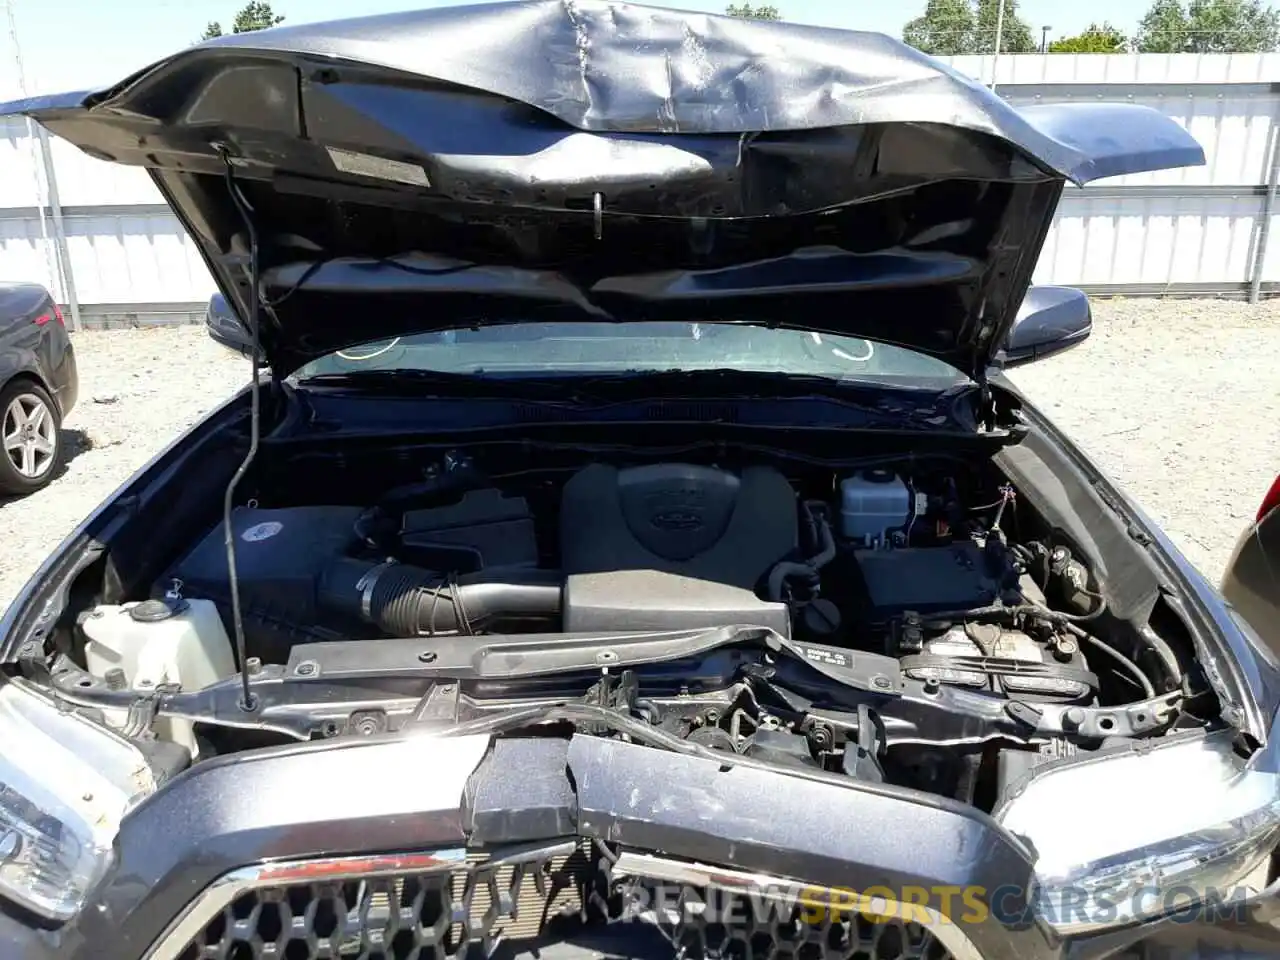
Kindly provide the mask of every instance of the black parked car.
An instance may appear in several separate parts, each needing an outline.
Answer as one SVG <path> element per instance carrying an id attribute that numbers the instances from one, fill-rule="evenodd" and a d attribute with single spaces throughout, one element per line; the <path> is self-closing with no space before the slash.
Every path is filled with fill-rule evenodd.
<path id="1" fill-rule="evenodd" d="M 3 454 L 0 458 L 0 494 L 28 494 L 45 487 L 57 474 L 65 457 L 60 432 L 61 423 L 77 401 L 78 377 L 75 357 L 60 308 L 43 285 L 31 283 L 0 283 L 0 435 L 3 439 Z"/>
<path id="2" fill-rule="evenodd" d="M 136 475 L 55 552 L 5 615 L 0 758 L 0 956 L 17 960 L 524 956 L 1078 959 L 1215 942 L 1221 955 L 1278 938 L 1267 922 L 1280 815 L 1277 660 L 1157 529 L 1001 372 L 1084 340 L 1091 316 L 1080 292 L 1028 287 L 1066 182 L 1203 163 L 1202 150 L 1178 124 L 1142 106 L 1088 104 L 1013 109 L 982 86 L 883 36 L 600 3 L 529 0 L 246 33 L 183 51 L 104 92 L 12 104 L 96 157 L 145 167 L 193 235 L 226 301 L 211 305 L 210 333 L 244 354 L 257 379 Z"/>

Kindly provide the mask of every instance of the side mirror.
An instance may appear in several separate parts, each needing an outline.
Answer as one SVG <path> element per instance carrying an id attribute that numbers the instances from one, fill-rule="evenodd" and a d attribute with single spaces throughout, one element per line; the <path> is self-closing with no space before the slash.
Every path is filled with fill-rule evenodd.
<path id="1" fill-rule="evenodd" d="M 253 342 L 249 331 L 232 309 L 222 294 L 216 293 L 211 297 L 206 313 L 205 324 L 208 335 L 216 342 L 230 350 L 246 358 L 251 358 L 253 351 Z M 260 363 L 266 363 L 260 352 L 259 357 Z"/>
<path id="2" fill-rule="evenodd" d="M 1092 327 L 1091 308 L 1086 294 L 1073 288 L 1054 286 L 1032 286 L 1028 290 L 1000 357 L 1005 369 L 1039 360 L 1078 345 L 1089 337 Z"/>

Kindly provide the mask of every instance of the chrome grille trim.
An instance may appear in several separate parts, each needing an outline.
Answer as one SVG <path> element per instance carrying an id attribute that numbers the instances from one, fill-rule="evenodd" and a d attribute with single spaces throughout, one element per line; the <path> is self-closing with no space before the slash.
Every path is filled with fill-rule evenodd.
<path id="1" fill-rule="evenodd" d="M 633 851 L 608 850 L 592 842 L 575 838 L 486 852 L 454 848 L 427 851 L 278 861 L 242 868 L 223 875 L 189 903 L 144 956 L 143 960 L 178 960 L 198 956 L 241 956 L 244 927 L 234 940 L 222 939 L 226 934 L 208 934 L 209 929 L 226 930 L 233 912 L 242 909 L 241 897 L 266 904 L 288 889 L 320 890 L 332 884 L 393 881 L 395 889 L 367 894 L 363 909 L 395 913 L 400 878 L 436 878 L 452 891 L 453 915 L 448 923 L 463 924 L 463 940 L 451 940 L 429 927 L 422 931 L 424 956 L 461 957 L 457 949 L 467 943 L 490 943 L 488 934 L 495 919 L 523 915 L 513 905 L 520 881 L 509 891 L 494 879 L 501 870 L 531 877 L 541 900 L 549 905 L 548 888 L 535 877 L 551 862 L 567 863 L 569 858 L 593 850 L 605 860 L 593 859 L 608 887 L 654 884 L 740 896 L 766 896 L 784 902 L 791 922 L 758 921 L 751 929 L 757 932 L 771 929 L 778 948 L 758 949 L 739 934 L 741 950 L 735 952 L 712 949 L 712 929 L 725 930 L 723 923 L 710 916 L 704 921 L 632 913 L 631 918 L 658 925 L 678 956 L 688 934 L 699 957 L 727 960 L 778 960 L 799 945 L 843 927 L 855 939 L 842 949 L 804 948 L 821 960 L 860 960 L 881 955 L 881 934 L 862 932 L 860 942 L 854 926 L 834 913 L 796 940 L 795 911 L 799 902 L 822 902 L 824 893 L 832 896 L 831 904 L 847 904 L 848 893 L 791 879 Z M 913 902 L 910 909 L 928 914 L 928 923 L 887 920 L 883 929 L 897 928 L 900 935 L 892 956 L 955 960 L 984 960 L 962 926 L 929 906 Z M 318 946 L 308 933 L 316 956 L 346 955 L 349 948 L 362 956 L 392 956 L 391 940 L 362 940 L 362 944 L 322 940 Z M 253 957 L 284 956 L 280 940 L 255 941 Z M 482 902 L 473 908 L 470 896 L 461 901 L 462 889 L 472 890 L 474 881 Z M 484 912 L 479 929 L 467 919 L 475 908 Z M 259 929 L 255 906 L 248 929 Z M 609 909 L 609 924 L 624 916 Z M 198 943 L 220 942 L 220 946 L 200 949 Z M 585 899 L 572 909 L 586 909 Z"/>
<path id="2" fill-rule="evenodd" d="M 450 874 L 475 865 L 474 855 L 461 847 L 441 850 L 277 861 L 237 869 L 218 878 L 188 905 L 145 954 L 143 960 L 177 960 L 216 918 L 239 898 L 255 891 L 283 885 L 335 881 L 364 880 L 401 874 L 429 875 Z M 571 854 L 581 845 L 579 840 L 504 849 L 482 860 L 484 865 L 496 868 L 537 862 Z"/>

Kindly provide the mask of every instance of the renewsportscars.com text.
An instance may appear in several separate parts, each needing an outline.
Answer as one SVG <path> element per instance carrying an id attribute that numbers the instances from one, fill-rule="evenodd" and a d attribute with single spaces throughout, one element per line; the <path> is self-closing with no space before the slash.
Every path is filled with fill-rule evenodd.
<path id="1" fill-rule="evenodd" d="M 670 918 L 720 924 L 730 928 L 770 923 L 819 925 L 861 918 L 874 922 L 903 921 L 926 925 L 935 923 L 980 924 L 992 918 L 1011 927 L 1028 923 L 1039 913 L 1036 893 L 1014 884 L 991 889 L 977 886 L 938 886 L 870 887 L 860 891 L 784 884 L 722 890 L 645 882 L 627 891 L 627 911 L 634 915 L 652 912 Z M 1177 922 L 1244 920 L 1248 889 L 1217 890 L 1174 886 L 1144 889 L 1111 903 L 1083 888 L 1057 890 L 1052 903 L 1044 905 L 1057 920 L 1108 920 L 1124 914 L 1140 921 L 1168 917 Z"/>

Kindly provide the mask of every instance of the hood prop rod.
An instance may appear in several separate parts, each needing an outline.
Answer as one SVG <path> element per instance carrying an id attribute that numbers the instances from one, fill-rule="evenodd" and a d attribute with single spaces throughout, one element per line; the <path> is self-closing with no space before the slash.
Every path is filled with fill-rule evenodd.
<path id="1" fill-rule="evenodd" d="M 247 646 L 241 608 L 234 534 L 232 516 L 236 489 L 256 457 L 259 444 L 261 411 L 260 404 L 260 333 L 259 314 L 261 305 L 259 240 L 251 207 L 235 180 L 234 171 L 229 153 L 224 148 L 221 152 L 225 167 L 225 182 L 232 200 L 245 226 L 249 241 L 249 311 L 248 322 L 251 341 L 251 385 L 250 444 L 244 459 L 226 487 L 223 508 L 223 522 L 235 646 L 240 672 L 241 693 L 239 707 L 243 712 L 252 713 L 258 709 L 258 699 L 251 689 L 248 669 Z"/>

